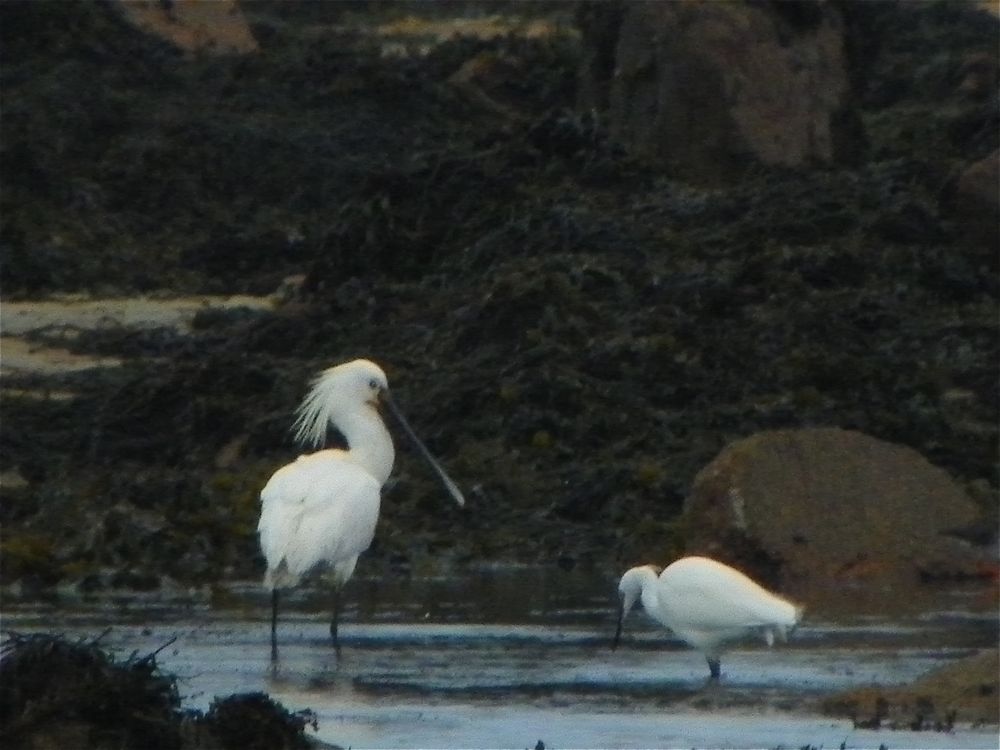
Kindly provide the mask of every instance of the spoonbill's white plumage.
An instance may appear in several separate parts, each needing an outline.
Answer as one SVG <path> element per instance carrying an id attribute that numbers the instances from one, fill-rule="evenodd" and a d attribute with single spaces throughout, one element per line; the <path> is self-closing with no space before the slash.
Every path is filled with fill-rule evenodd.
<path id="1" fill-rule="evenodd" d="M 386 405 L 460 506 L 465 502 L 460 491 L 411 430 L 389 396 L 386 374 L 372 361 L 359 359 L 324 370 L 315 380 L 311 390 L 299 408 L 295 424 L 296 438 L 315 447 L 324 443 L 329 425 L 335 426 L 347 441 L 347 450 L 327 449 L 304 455 L 274 473 L 261 492 L 262 506 L 258 529 L 261 548 L 268 564 L 263 584 L 272 590 L 272 613 L 271 634 L 272 660 L 277 658 L 277 610 L 279 589 L 296 585 L 302 576 L 318 566 L 326 566 L 335 591 L 331 636 L 338 650 L 339 591 L 353 573 L 358 558 L 372 542 L 380 508 L 380 491 L 392 471 L 395 453 L 391 437 L 376 407 Z"/>
<path id="2" fill-rule="evenodd" d="M 614 645 L 618 645 L 624 620 L 636 602 L 640 600 L 647 613 L 690 645 L 703 653 L 709 665 L 711 678 L 717 680 L 720 675 L 720 658 L 724 644 L 754 631 L 762 634 L 770 647 L 776 637 L 785 640 L 789 630 L 796 626 L 802 615 L 802 608 L 766 590 L 741 572 L 710 558 L 692 556 L 677 560 L 661 572 L 657 566 L 649 565 L 632 568 L 623 575 L 619 584 L 620 607 Z"/>

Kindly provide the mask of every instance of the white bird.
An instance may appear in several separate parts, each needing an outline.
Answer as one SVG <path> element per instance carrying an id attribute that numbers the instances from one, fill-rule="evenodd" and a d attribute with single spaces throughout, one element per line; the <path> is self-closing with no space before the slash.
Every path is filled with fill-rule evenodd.
<path id="1" fill-rule="evenodd" d="M 802 608 L 766 590 L 741 572 L 710 558 L 691 556 L 677 560 L 660 572 L 660 567 L 649 565 L 632 568 L 623 575 L 619 584 L 620 607 L 613 648 L 617 647 L 625 618 L 638 599 L 647 613 L 690 645 L 703 653 L 709 665 L 711 679 L 718 680 L 720 676 L 720 657 L 725 643 L 751 632 L 761 633 L 770 647 L 776 637 L 786 641 L 788 631 L 794 628 L 802 618 Z"/>
<path id="2" fill-rule="evenodd" d="M 279 589 L 296 585 L 302 576 L 321 565 L 330 571 L 334 590 L 333 614 L 330 629 L 332 640 L 339 654 L 338 626 L 340 590 L 353 573 L 360 554 L 368 548 L 373 538 L 380 507 L 380 492 L 392 469 L 395 455 L 391 437 L 376 407 L 386 405 L 461 507 L 464 503 L 463 494 L 421 443 L 390 398 L 386 375 L 377 364 L 362 358 L 324 370 L 318 377 L 298 410 L 294 427 L 298 441 L 318 447 L 324 443 L 329 425 L 335 426 L 347 441 L 347 450 L 329 449 L 307 454 L 276 471 L 261 492 L 262 509 L 258 527 L 260 545 L 268 565 L 263 584 L 272 590 L 271 659 L 277 660 L 277 614 Z"/>

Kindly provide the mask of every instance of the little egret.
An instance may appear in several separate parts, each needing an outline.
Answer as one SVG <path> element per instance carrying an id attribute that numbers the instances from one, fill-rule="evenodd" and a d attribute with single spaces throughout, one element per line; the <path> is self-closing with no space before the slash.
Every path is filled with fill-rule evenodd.
<path id="1" fill-rule="evenodd" d="M 372 542 L 380 507 L 380 492 L 394 465 L 393 443 L 376 407 L 381 404 L 388 408 L 460 506 L 464 505 L 464 496 L 414 433 L 390 397 L 385 372 L 373 362 L 359 359 L 322 371 L 298 410 L 295 425 L 297 441 L 317 447 L 324 443 L 329 425 L 335 426 L 347 441 L 347 450 L 329 449 L 302 456 L 274 473 L 261 492 L 262 509 L 258 527 L 260 545 L 268 565 L 263 584 L 272 590 L 271 660 L 277 660 L 277 614 L 279 589 L 296 585 L 300 578 L 315 567 L 326 567 L 331 575 L 334 591 L 331 636 L 339 654 L 338 626 L 340 590 L 353 573 L 359 556 Z"/>
<path id="2" fill-rule="evenodd" d="M 690 645 L 703 653 L 709 665 L 711 679 L 718 680 L 720 676 L 720 658 L 723 644 L 750 632 L 762 633 L 768 645 L 772 645 L 776 636 L 785 641 L 788 631 L 800 621 L 803 609 L 769 592 L 741 572 L 709 558 L 691 556 L 677 560 L 661 572 L 657 566 L 649 565 L 632 568 L 622 576 L 619 586 L 620 606 L 613 648 L 617 648 L 625 618 L 638 599 L 647 613 Z"/>

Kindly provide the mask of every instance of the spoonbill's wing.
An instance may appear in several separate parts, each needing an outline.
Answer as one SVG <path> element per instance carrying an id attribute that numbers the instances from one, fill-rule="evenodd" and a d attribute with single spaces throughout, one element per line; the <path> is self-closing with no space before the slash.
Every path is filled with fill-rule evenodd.
<path id="1" fill-rule="evenodd" d="M 321 562 L 335 564 L 355 558 L 368 548 L 374 535 L 380 504 L 380 485 L 367 471 L 345 458 L 342 451 L 328 450 L 304 456 L 278 470 L 261 492 L 262 509 L 258 528 L 261 546 L 270 570 L 277 570 L 283 562 L 293 581 Z"/>

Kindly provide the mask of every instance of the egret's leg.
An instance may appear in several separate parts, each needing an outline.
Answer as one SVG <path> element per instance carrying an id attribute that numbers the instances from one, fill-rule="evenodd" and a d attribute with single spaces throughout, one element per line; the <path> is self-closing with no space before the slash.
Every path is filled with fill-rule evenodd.
<path id="1" fill-rule="evenodd" d="M 718 657 L 706 656 L 707 663 L 710 669 L 710 679 L 716 681 L 720 679 L 721 670 L 720 669 L 720 660 Z"/>
<path id="2" fill-rule="evenodd" d="M 340 587 L 335 587 L 333 597 L 333 608 L 332 619 L 330 627 L 331 636 L 337 656 L 339 657 L 341 652 L 338 635 L 338 626 L 340 606 Z"/>
<path id="3" fill-rule="evenodd" d="M 272 588 L 272 606 L 271 629 L 271 658 L 272 662 L 277 661 L 278 657 L 277 634 L 277 624 L 278 602 L 279 595 L 277 588 Z"/>

